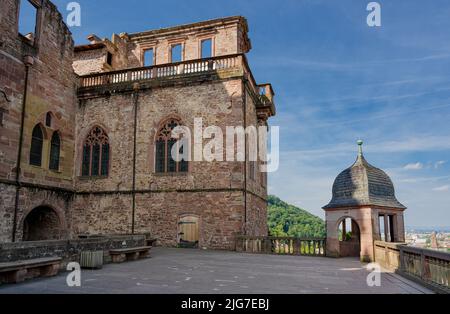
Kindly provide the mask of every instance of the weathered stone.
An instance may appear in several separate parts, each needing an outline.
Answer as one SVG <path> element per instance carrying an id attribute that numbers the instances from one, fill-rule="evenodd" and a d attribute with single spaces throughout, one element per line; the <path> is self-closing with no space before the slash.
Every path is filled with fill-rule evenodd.
<path id="1" fill-rule="evenodd" d="M 198 218 L 199 247 L 234 249 L 234 235 L 245 233 L 252 235 L 267 235 L 266 211 L 267 181 L 266 174 L 256 175 L 250 172 L 250 162 L 190 162 L 188 172 L 179 174 L 155 174 L 155 143 L 156 131 L 167 118 L 176 117 L 186 126 L 193 128 L 194 118 L 202 118 L 204 127 L 213 125 L 221 127 L 234 126 L 265 125 L 268 117 L 275 113 L 271 88 L 266 90 L 271 102 L 262 101 L 244 56 L 251 48 L 246 19 L 239 16 L 132 34 L 113 35 L 111 40 L 102 40 L 94 35 L 90 36 L 91 44 L 75 47 L 70 32 L 56 8 L 49 0 L 43 0 L 39 12 L 41 18 L 33 42 L 17 34 L 19 0 L 3 0 L 0 14 L 0 83 L 4 96 L 0 93 L 2 116 L 0 143 L 0 242 L 12 242 L 15 227 L 15 240 L 40 239 L 44 233 L 48 239 L 64 239 L 75 238 L 79 235 L 150 233 L 164 245 L 177 245 L 180 219 L 188 214 Z M 144 65 L 143 57 L 145 49 L 154 49 L 154 62 L 157 67 L 170 62 L 171 45 L 182 44 L 184 61 L 199 59 L 201 55 L 201 41 L 205 39 L 212 39 L 214 58 L 204 66 L 211 70 L 198 73 L 170 73 L 163 78 L 144 76 L 137 84 L 128 77 L 120 85 L 102 78 L 101 85 L 94 87 L 81 86 L 78 76 L 139 67 Z M 94 126 L 100 126 L 108 135 L 110 150 L 109 172 L 107 177 L 89 178 L 81 176 L 83 142 Z M 42 166 L 29 166 L 32 129 L 39 124 L 43 133 Z M 51 138 L 55 131 L 59 133 L 61 141 L 59 170 L 49 170 Z M 27 67 L 29 72 L 25 106 L 26 110 L 20 166 L 17 161 Z M 233 67 L 212 69 L 212 60 L 229 55 L 222 62 L 237 62 Z M 43 217 L 47 222 L 30 231 L 33 216 Z M 136 142 L 136 179 L 133 187 L 134 143 Z M 134 107 L 138 107 L 136 139 L 134 137 Z M 44 212 L 52 211 L 54 215 L 37 215 L 37 210 Z M 47 126 L 46 116 L 49 112 L 52 122 Z M 21 172 L 17 179 L 15 173 L 19 166 Z"/>

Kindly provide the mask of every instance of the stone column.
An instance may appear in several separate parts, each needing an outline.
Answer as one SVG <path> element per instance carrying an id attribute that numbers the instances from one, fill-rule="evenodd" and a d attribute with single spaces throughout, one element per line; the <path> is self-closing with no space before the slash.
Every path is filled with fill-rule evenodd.
<path id="1" fill-rule="evenodd" d="M 389 231 L 388 216 L 387 214 L 383 214 L 384 220 L 384 230 L 385 238 L 385 242 L 389 242 L 389 237 L 388 239 Z"/>

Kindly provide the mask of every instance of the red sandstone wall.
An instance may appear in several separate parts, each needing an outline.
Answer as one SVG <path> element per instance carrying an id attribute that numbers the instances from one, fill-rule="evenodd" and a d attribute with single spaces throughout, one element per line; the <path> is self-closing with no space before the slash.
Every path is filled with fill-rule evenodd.
<path id="1" fill-rule="evenodd" d="M 18 17 L 19 0 L 2 0 L 0 14 L 0 89 L 5 92 L 9 101 L 5 101 L 0 92 L 0 106 L 4 109 L 3 124 L 0 128 L 0 181 L 2 192 L 0 196 L 0 217 L 6 218 L 0 222 L 0 241 L 11 240 L 12 219 L 14 210 L 15 188 L 11 185 L 15 180 L 15 172 L 17 161 L 24 86 L 25 68 L 23 61 L 26 55 L 33 56 L 34 64 L 30 67 L 21 166 L 21 181 L 36 185 L 68 188 L 72 188 L 74 131 L 75 127 L 76 79 L 72 69 L 73 41 L 70 33 L 55 6 L 47 0 L 42 1 L 42 5 L 39 11 L 40 18 L 35 43 L 28 41 L 18 33 Z M 37 123 L 45 124 L 45 114 L 52 111 L 53 121 L 51 127 L 44 127 L 44 139 L 42 167 L 29 166 L 29 154 L 32 130 Z M 30 206 L 40 206 L 39 201 L 51 204 L 59 204 L 59 198 L 43 190 L 23 188 L 20 194 L 18 218 L 18 229 L 21 229 L 20 223 L 22 219 L 21 213 L 26 213 L 31 210 Z M 56 131 L 60 132 L 62 145 L 59 171 L 48 171 L 50 143 L 51 135 Z M 68 206 L 62 206 L 60 210 L 67 211 Z"/>

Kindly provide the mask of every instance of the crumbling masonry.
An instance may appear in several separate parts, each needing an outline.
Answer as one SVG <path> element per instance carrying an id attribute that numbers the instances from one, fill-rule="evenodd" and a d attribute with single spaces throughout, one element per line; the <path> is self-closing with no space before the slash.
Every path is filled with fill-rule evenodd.
<path id="1" fill-rule="evenodd" d="M 203 118 L 203 126 L 266 126 L 269 118 L 275 114 L 271 84 L 256 85 L 245 55 L 251 49 L 246 19 L 238 16 L 132 34 L 113 35 L 110 41 L 90 34 L 88 45 L 75 46 L 70 32 L 55 6 L 47 0 L 1 0 L 0 7 L 0 242 L 76 238 L 80 236 L 143 233 L 149 233 L 164 245 L 191 243 L 201 247 L 233 250 L 235 235 L 267 235 L 266 213 L 267 175 L 256 170 L 261 162 L 199 162 L 175 162 L 166 156 L 172 142 L 166 136 L 176 124 L 194 128 L 194 118 Z M 19 11 L 25 1 L 36 7 L 36 27 L 33 34 L 19 34 Z"/>

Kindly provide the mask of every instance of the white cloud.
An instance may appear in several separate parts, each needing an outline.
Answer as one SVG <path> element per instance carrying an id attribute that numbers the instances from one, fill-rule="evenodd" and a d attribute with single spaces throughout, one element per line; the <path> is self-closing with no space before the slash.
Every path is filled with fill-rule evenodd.
<path id="1" fill-rule="evenodd" d="M 437 169 L 444 165 L 444 164 L 447 162 L 442 160 L 440 161 L 439 161 L 434 164 L 434 168 Z"/>
<path id="2" fill-rule="evenodd" d="M 411 163 L 404 166 L 403 169 L 408 170 L 418 170 L 423 169 L 423 164 L 419 162 L 415 163 Z"/>
<path id="3" fill-rule="evenodd" d="M 450 191 L 450 185 L 443 185 L 445 186 L 441 186 L 433 189 L 433 191 L 444 192 Z"/>

